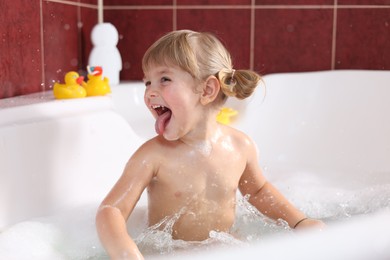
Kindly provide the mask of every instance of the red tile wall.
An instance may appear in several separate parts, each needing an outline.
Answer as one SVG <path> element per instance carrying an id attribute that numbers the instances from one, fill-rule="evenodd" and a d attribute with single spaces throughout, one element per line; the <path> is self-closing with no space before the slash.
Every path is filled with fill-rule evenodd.
<path id="1" fill-rule="evenodd" d="M 118 29 L 119 35 L 118 48 L 122 55 L 123 67 L 120 80 L 139 80 L 143 77 L 140 62 L 145 51 L 150 44 L 166 32 L 177 29 L 189 29 L 203 31 L 210 31 L 218 35 L 230 51 L 236 68 L 251 68 L 263 74 L 282 72 L 290 72 L 339 69 L 363 69 L 390 70 L 390 0 L 104 0 L 104 20 L 111 23 Z M 91 48 L 90 33 L 97 20 L 97 0 L 14 0 L 0 2 L 0 52 L 0 99 L 40 91 L 50 90 L 54 81 L 62 81 L 66 71 L 75 70 L 84 73 Z"/>

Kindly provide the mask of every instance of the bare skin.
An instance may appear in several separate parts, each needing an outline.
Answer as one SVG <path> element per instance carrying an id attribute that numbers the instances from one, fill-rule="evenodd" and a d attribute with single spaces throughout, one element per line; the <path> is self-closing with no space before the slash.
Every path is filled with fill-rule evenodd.
<path id="1" fill-rule="evenodd" d="M 249 201 L 261 212 L 274 219 L 282 218 L 292 227 L 306 216 L 288 202 L 265 178 L 258 163 L 257 147 L 247 135 L 233 128 L 218 124 L 215 119 L 218 110 L 214 104 L 219 94 L 220 88 L 218 80 L 213 75 L 204 82 L 197 82 L 187 73 L 176 67 L 156 66 L 145 74 L 145 103 L 157 119 L 156 107 L 161 106 L 169 108 L 172 114 L 167 124 L 160 130 L 161 134 L 142 145 L 129 160 L 121 177 L 102 203 L 96 218 L 99 236 L 106 250 L 112 259 L 144 259 L 126 230 L 126 221 L 133 210 L 142 192 L 147 189 L 148 193 L 149 225 L 160 222 L 163 218 L 181 212 L 181 216 L 173 227 L 173 238 L 194 241 L 207 239 L 211 230 L 229 232 L 235 217 L 236 193 L 239 189 L 243 195 L 250 194 Z M 315 227 L 322 228 L 323 222 L 309 219 L 300 223 L 299 227 Z"/>

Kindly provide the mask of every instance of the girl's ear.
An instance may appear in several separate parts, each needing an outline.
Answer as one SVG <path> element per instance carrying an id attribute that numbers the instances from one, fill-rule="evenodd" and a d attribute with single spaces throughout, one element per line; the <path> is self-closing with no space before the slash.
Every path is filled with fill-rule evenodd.
<path id="1" fill-rule="evenodd" d="M 217 97 L 220 90 L 220 83 L 218 79 L 214 76 L 210 76 L 206 81 L 203 86 L 202 90 L 201 97 L 200 101 L 202 105 L 206 105 L 214 101 Z"/>

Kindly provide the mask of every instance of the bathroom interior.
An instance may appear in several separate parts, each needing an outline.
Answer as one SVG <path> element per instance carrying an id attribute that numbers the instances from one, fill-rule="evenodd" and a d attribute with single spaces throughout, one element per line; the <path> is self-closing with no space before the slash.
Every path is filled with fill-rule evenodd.
<path id="1" fill-rule="evenodd" d="M 368 72 L 368 83 L 383 75 L 385 81 L 390 78 L 390 0 L 147 0 L 14 0 L 1 2 L 0 44 L 0 127 L 5 127 L 0 132 L 0 172 L 22 168 L 23 160 L 31 153 L 35 153 L 28 165 L 35 169 L 40 169 L 42 158 L 49 162 L 54 143 L 44 144 L 38 148 L 32 140 L 33 148 L 28 148 L 28 136 L 18 130 L 21 125 L 35 137 L 46 135 L 50 140 L 55 134 L 45 126 L 33 122 L 35 113 L 50 119 L 64 112 L 70 121 L 77 108 L 87 112 L 94 110 L 102 111 L 98 117 L 87 115 L 82 118 L 82 123 L 93 129 L 96 136 L 90 140 L 88 134 L 66 122 L 56 123 L 49 129 L 62 133 L 66 129 L 71 131 L 63 136 L 71 136 L 80 131 L 87 140 L 83 146 L 74 145 L 70 151 L 78 150 L 78 157 L 86 149 L 100 153 L 97 162 L 119 150 L 120 155 L 110 163 L 118 164 L 113 171 L 120 175 L 123 160 L 142 142 L 142 138 L 125 132 L 129 129 L 112 110 L 111 99 L 121 98 L 123 89 L 132 88 L 142 80 L 141 59 L 148 46 L 168 31 L 180 29 L 214 32 L 231 52 L 235 69 L 248 68 L 258 72 L 273 83 L 273 75 L 306 73 L 351 71 L 357 75 Z M 60 179 L 56 180 L 51 176 L 29 176 L 32 184 L 42 177 L 40 189 L 53 190 L 53 196 L 48 198 L 49 191 L 38 195 L 31 194 L 31 201 L 24 201 L 31 214 L 27 214 L 12 202 L 13 194 L 21 193 L 8 185 L 18 183 L 17 179 L 8 182 L 9 175 L 5 174 L 0 179 L 2 186 L 0 211 L 15 210 L 15 214 L 0 218 L 0 258 L 21 259 L 32 254 L 34 259 L 106 259 L 96 236 L 92 221 L 84 219 L 96 210 L 94 204 L 79 210 L 80 218 L 75 217 L 75 211 L 68 211 L 59 216 L 51 216 L 58 208 L 35 205 L 34 200 L 43 200 L 54 205 L 57 198 L 64 201 L 62 205 L 69 208 L 82 205 L 76 195 L 90 179 L 73 174 L 74 180 Z M 118 32 L 118 49 L 123 63 L 119 76 L 121 84 L 111 86 L 113 93 L 108 98 L 77 100 L 70 105 L 56 102 L 50 104 L 54 82 L 63 82 L 66 71 L 75 71 L 86 76 L 89 56 L 93 47 L 91 40 L 91 30 L 101 22 L 113 24 Z M 300 259 L 312 259 L 313 254 L 319 259 L 348 259 L 348 253 L 358 249 L 346 244 L 342 246 L 344 251 L 332 244 L 341 254 L 321 256 L 323 243 L 331 243 L 335 235 L 345 239 L 330 225 L 329 232 L 323 236 L 312 234 L 294 239 L 282 237 L 278 243 L 264 242 L 262 253 L 270 259 L 281 259 L 284 255 L 278 254 L 278 246 L 285 246 L 286 252 Z M 383 139 L 379 140 L 381 153 L 372 159 L 383 184 L 372 197 L 358 197 L 368 203 L 375 203 L 373 197 L 383 195 L 379 206 L 372 211 L 390 209 L 390 165 L 386 158 L 390 158 L 390 140 L 382 130 Z M 363 260 L 366 254 L 383 259 L 390 257 L 390 241 L 383 235 L 374 232 L 390 230 L 389 220 L 377 224 L 390 215 L 387 210 L 384 215 L 371 216 L 377 223 L 362 220 L 368 227 L 359 227 L 359 233 L 365 232 L 367 238 L 377 238 L 379 242 L 374 244 L 361 254 Z M 46 228 L 36 223 L 61 222 L 64 227 L 68 217 L 75 226 L 80 225 L 85 227 L 71 229 L 69 237 L 75 238 L 62 247 L 48 243 L 59 235 L 56 228 Z M 238 250 L 229 252 L 208 249 L 209 255 L 171 255 L 169 259 L 213 259 L 221 256 L 228 259 L 242 255 Z M 101 186 L 97 188 L 90 184 L 87 189 L 98 189 L 99 196 L 108 192 L 113 183 L 111 178 L 100 177 Z M 115 134 L 130 140 L 104 141 L 108 151 L 104 151 L 93 141 L 105 136 Z M 301 244 L 310 240 L 315 241 L 309 254 L 288 251 L 288 245 L 304 250 Z M 73 194 L 65 200 L 54 189 L 63 190 L 64 182 Z M 23 140 L 26 145 L 9 148 L 8 139 Z M 385 89 L 386 83 L 381 83 L 381 101 L 389 96 L 390 91 Z M 118 127 L 119 131 L 103 130 L 97 134 L 99 128 L 104 129 L 107 122 Z M 67 176 L 72 167 L 64 166 L 55 174 Z M 246 259 L 255 259 L 256 249 L 248 247 Z M 352 232 L 356 225 L 337 227 L 344 232 Z M 24 106 L 30 101 L 36 106 L 27 111 L 18 109 Z M 95 161 L 87 157 L 82 166 L 78 161 L 80 170 L 88 169 L 84 165 Z M 385 121 L 383 128 L 390 129 L 389 119 L 378 118 L 378 122 Z M 377 93 L 366 85 L 359 93 Z M 267 86 L 265 100 L 272 97 L 272 88 Z M 252 122 L 265 113 L 250 113 Z M 353 241 L 357 237 L 349 236 L 350 245 L 357 245 L 363 241 Z M 104 164 L 94 166 L 96 171 L 110 167 Z M 85 201 L 101 200 L 92 196 L 85 196 Z M 66 140 L 56 140 L 56 145 L 65 145 Z M 53 171 L 54 165 L 46 165 L 44 170 Z M 85 239 L 74 239 L 79 236 L 78 230 L 85 235 Z M 356 94 L 351 86 L 346 95 Z M 124 101 L 123 113 L 130 113 Z M 38 217 L 45 220 L 34 222 L 27 222 Z M 389 109 L 389 106 L 376 104 L 378 108 Z M 295 78 L 287 76 L 284 85 Z M 141 86 L 133 90 L 138 96 Z M 363 104 L 371 98 L 358 100 Z M 357 111 L 364 111 L 363 107 L 356 107 Z M 330 87 L 334 95 L 338 90 Z M 28 183 L 22 188 L 29 190 Z M 161 255 L 149 257 L 160 259 Z M 318 81 L 324 78 L 311 78 Z M 333 109 L 334 116 L 339 112 Z M 378 112 L 386 114 L 388 110 Z"/>

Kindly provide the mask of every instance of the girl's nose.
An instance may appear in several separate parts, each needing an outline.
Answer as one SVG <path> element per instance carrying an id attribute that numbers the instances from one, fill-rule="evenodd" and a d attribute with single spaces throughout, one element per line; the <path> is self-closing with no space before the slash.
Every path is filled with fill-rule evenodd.
<path id="1" fill-rule="evenodd" d="M 149 86 L 145 91 L 145 96 L 150 98 L 157 97 L 158 97 L 158 93 L 156 89 L 151 86 Z"/>

